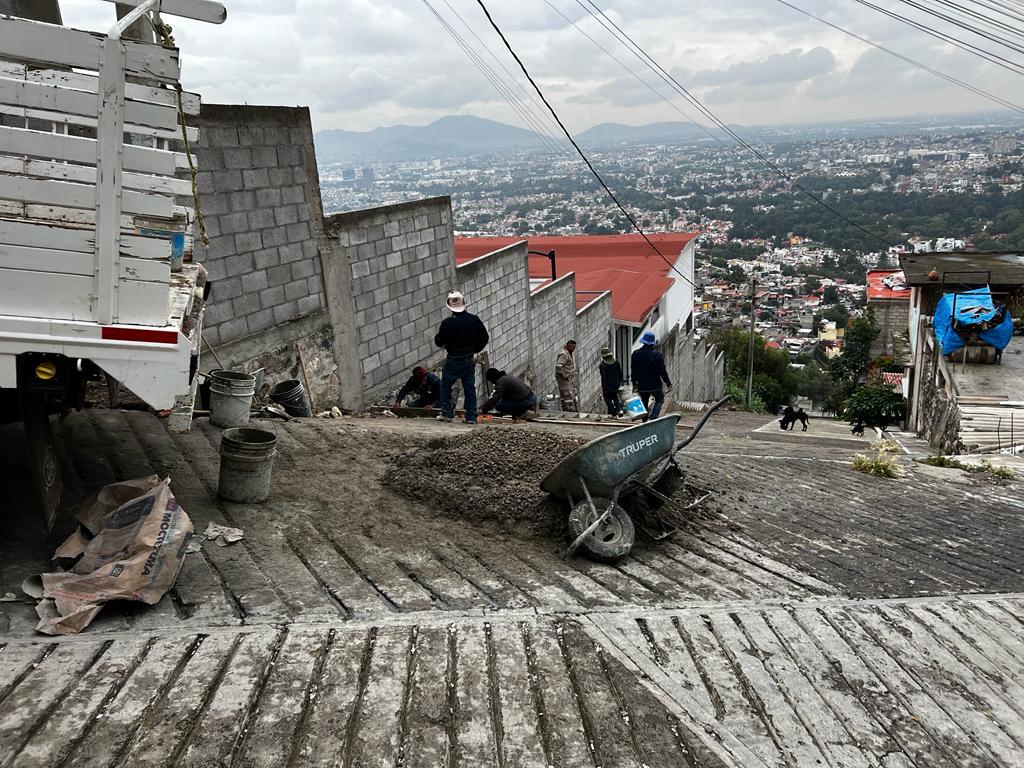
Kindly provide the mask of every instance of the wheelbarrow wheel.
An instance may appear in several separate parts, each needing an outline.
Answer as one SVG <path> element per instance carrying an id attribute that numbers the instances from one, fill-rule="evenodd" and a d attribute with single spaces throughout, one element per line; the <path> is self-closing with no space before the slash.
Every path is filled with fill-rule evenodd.
<path id="1" fill-rule="evenodd" d="M 583 541 L 580 547 L 592 559 L 604 562 L 614 562 L 630 552 L 635 542 L 635 531 L 633 523 L 627 512 L 616 503 L 605 521 L 587 537 Z M 583 534 L 606 510 L 610 502 L 606 499 L 594 498 L 592 507 L 588 502 L 583 501 L 573 507 L 569 514 L 568 523 L 570 538 L 574 540 Z"/>

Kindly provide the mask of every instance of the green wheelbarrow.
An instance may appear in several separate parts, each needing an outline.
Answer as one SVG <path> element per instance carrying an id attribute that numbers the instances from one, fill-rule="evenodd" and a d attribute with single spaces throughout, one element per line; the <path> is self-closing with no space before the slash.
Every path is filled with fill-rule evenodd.
<path id="1" fill-rule="evenodd" d="M 635 540 L 634 516 L 639 527 L 654 540 L 663 540 L 677 530 L 666 522 L 658 512 L 664 504 L 680 507 L 671 497 L 683 479 L 683 473 L 676 461 L 676 454 L 693 440 L 713 413 L 730 399 L 727 395 L 706 411 L 687 437 L 676 443 L 675 434 L 680 414 L 671 414 L 596 438 L 567 455 L 541 482 L 540 489 L 569 503 L 568 527 L 572 541 L 566 552 L 569 557 L 581 548 L 591 559 L 612 562 L 630 553 Z M 687 509 L 701 502 L 702 498 L 681 509 Z"/>

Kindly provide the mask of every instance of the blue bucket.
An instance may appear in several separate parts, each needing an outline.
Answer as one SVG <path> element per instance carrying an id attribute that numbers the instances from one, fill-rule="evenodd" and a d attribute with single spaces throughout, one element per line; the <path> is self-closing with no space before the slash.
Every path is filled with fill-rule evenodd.
<path id="1" fill-rule="evenodd" d="M 637 419 L 647 415 L 647 410 L 644 406 L 641 397 L 635 394 L 625 400 L 624 407 L 625 412 L 633 419 Z"/>

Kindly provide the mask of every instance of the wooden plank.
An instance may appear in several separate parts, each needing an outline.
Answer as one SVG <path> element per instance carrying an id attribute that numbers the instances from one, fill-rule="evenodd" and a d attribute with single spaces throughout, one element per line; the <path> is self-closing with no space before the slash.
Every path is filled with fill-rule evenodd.
<path id="1" fill-rule="evenodd" d="M 315 681 L 310 691 L 311 710 L 306 721 L 305 734 L 300 735 L 293 764 L 305 768 L 332 768 L 343 764 L 350 724 L 355 714 L 362 686 L 360 672 L 368 664 L 367 655 L 371 652 L 370 641 L 366 631 L 339 630 L 333 646 L 327 652 L 320 680 Z"/>
<path id="2" fill-rule="evenodd" d="M 352 742 L 349 746 L 352 768 L 393 768 L 399 764 L 401 730 L 400 725 L 405 705 L 405 692 L 410 656 L 411 627 L 383 627 L 378 631 Z"/>
<path id="3" fill-rule="evenodd" d="M 449 631 L 446 627 L 420 627 L 416 639 L 416 650 L 410 684 L 406 717 L 407 736 L 404 751 L 409 768 L 444 768 L 451 764 L 451 745 L 449 745 L 447 725 L 451 716 L 449 709 L 448 674 L 449 660 L 448 645 Z"/>
<path id="4" fill-rule="evenodd" d="M 75 749 L 66 759 L 66 768 L 101 768 L 110 765 L 112 757 L 120 754 L 138 734 L 139 725 L 176 673 L 178 666 L 199 638 L 174 637 L 157 640 L 141 663 L 137 666 L 114 697 L 94 721 L 85 738 L 75 745 Z"/>
<path id="5" fill-rule="evenodd" d="M 11 245 L 0 242 L 0 267 L 13 270 L 34 270 L 38 272 L 88 276 L 92 277 L 95 271 L 95 258 L 93 254 L 74 251 Z M 119 261 L 119 279 L 150 281 L 167 283 L 170 279 L 170 260 L 137 259 L 122 256 Z"/>
<path id="6" fill-rule="evenodd" d="M 69 116 L 97 118 L 98 102 L 97 93 L 27 80 L 0 77 L 0 103 L 26 109 L 61 113 Z M 124 121 L 128 132 L 137 132 L 127 129 L 129 125 L 164 131 L 179 131 L 177 106 L 125 99 Z"/>
<path id="7" fill-rule="evenodd" d="M 35 179 L 18 176 L 0 175 L 0 198 L 28 203 L 94 210 L 96 205 L 95 184 L 83 184 Z M 127 214 L 138 214 L 169 219 L 174 217 L 174 205 L 172 197 L 131 191 L 122 191 L 122 211 Z"/>
<path id="8" fill-rule="evenodd" d="M 32 119 L 50 122 L 60 125 L 74 125 L 96 129 L 98 125 L 98 121 L 96 117 L 85 116 L 50 110 L 19 107 L 6 104 L 0 104 L 0 114 L 10 115 L 16 118 Z M 137 123 L 127 123 L 123 124 L 125 133 L 147 137 L 174 140 L 180 140 L 182 135 L 180 127 L 172 129 L 157 128 Z M 198 141 L 198 128 L 192 127 L 185 127 L 189 142 L 194 143 Z"/>
<path id="9" fill-rule="evenodd" d="M 500 765 L 522 768 L 545 768 L 548 764 L 543 747 L 544 742 L 531 683 L 521 627 L 518 623 L 500 622 L 490 625 L 490 639 L 501 714 L 502 733 Z"/>
<path id="10" fill-rule="evenodd" d="M 307 704 L 307 691 L 328 637 L 327 631 L 298 630 L 289 632 L 275 660 L 268 679 L 257 704 L 257 708 L 234 764 L 243 768 L 267 768 L 287 766 L 295 738 Z"/>
<path id="11" fill-rule="evenodd" d="M 20 157 L 0 155 L 0 173 L 7 173 L 89 184 L 95 184 L 97 173 L 95 166 L 80 165 L 59 161 L 29 159 Z M 165 195 L 191 196 L 191 181 L 170 176 L 157 176 L 124 171 L 122 175 L 122 188 Z"/>
<path id="12" fill-rule="evenodd" d="M 97 143 L 95 139 L 64 134 L 4 126 L 0 126 L 0 152 L 93 165 L 97 162 Z M 188 167 L 184 154 L 134 145 L 124 145 L 122 158 L 124 171 L 167 176 L 172 175 L 176 169 Z"/>
<path id="13" fill-rule="evenodd" d="M 56 706 L 43 725 L 35 731 L 13 761 L 8 764 L 12 768 L 33 768 L 37 766 L 58 765 L 93 721 L 105 699 L 117 690 L 126 676 L 130 674 L 147 651 L 150 641 L 146 638 L 138 637 L 116 642 L 77 682 L 71 691 Z"/>
<path id="14" fill-rule="evenodd" d="M 97 93 L 98 77 L 91 74 L 66 70 L 38 69 L 31 69 L 22 64 L 0 61 L 0 76 L 27 81 Z M 155 87 L 134 83 L 126 83 L 125 88 L 126 99 L 135 101 L 169 105 L 177 109 L 177 91 L 169 87 Z M 200 95 L 182 90 L 181 94 L 182 108 L 186 115 L 198 115 L 201 107 Z"/>
<path id="15" fill-rule="evenodd" d="M 210 23 L 219 24 L 224 22 L 226 18 L 226 8 L 220 3 L 209 0 L 164 0 L 161 4 L 161 11 L 163 15 L 174 15 L 198 20 Z M 134 7 L 140 5 L 144 0 L 107 0 L 107 1 Z"/>
<path id="16" fill-rule="evenodd" d="M 93 254 L 95 246 L 95 230 L 91 228 L 64 226 L 21 220 L 0 218 L 0 243 L 16 246 L 27 246 L 39 249 L 52 249 L 72 251 Z M 161 238 L 133 235 L 122 232 L 121 238 L 121 256 L 139 259 L 168 259 L 170 252 L 170 241 Z"/>
<path id="17" fill-rule="evenodd" d="M 106 35 L 5 16 L 0 18 L 0 56 L 21 61 L 39 62 L 45 65 L 63 65 L 98 71 L 101 46 Z M 126 55 L 126 74 L 131 77 L 149 78 L 165 83 L 173 83 L 180 78 L 179 50 L 154 44 L 122 40 Z"/>
<path id="18" fill-rule="evenodd" d="M 5 216 L 13 215 L 47 223 L 64 223 L 94 226 L 96 217 L 95 209 L 79 209 L 31 203 L 23 206 L 21 210 L 14 213 L 9 213 L 4 203 L 0 200 L 0 208 Z M 173 206 L 174 217 L 160 220 L 167 222 L 168 229 L 178 225 L 182 220 L 189 221 L 194 220 L 194 209 L 177 206 Z M 142 218 L 129 215 L 122 215 L 120 222 L 122 231 L 128 230 L 132 231 L 139 225 L 135 223 Z M 145 218 L 147 228 L 155 228 L 156 219 Z"/>
<path id="19" fill-rule="evenodd" d="M 92 277 L 0 268 L 0 304 L 8 314 L 57 319 L 92 321 L 92 297 L 94 290 L 94 281 Z M 166 283 L 121 280 L 119 284 L 120 302 L 118 321 L 127 324 L 166 325 L 169 317 L 168 309 L 169 289 Z"/>

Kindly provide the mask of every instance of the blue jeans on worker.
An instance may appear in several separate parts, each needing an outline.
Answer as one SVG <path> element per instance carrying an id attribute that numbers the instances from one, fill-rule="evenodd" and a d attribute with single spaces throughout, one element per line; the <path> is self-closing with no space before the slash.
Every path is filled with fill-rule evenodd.
<path id="1" fill-rule="evenodd" d="M 475 363 L 472 355 L 463 357 L 447 357 L 442 368 L 441 387 L 441 409 L 443 417 L 454 418 L 454 404 L 452 400 L 452 386 L 457 381 L 461 381 L 464 397 L 466 422 L 475 423 L 477 419 L 477 396 L 475 380 Z"/>
<path id="2" fill-rule="evenodd" d="M 536 394 L 532 394 L 524 399 L 515 401 L 505 400 L 499 400 L 494 407 L 494 411 L 500 414 L 509 415 L 517 418 L 535 407 L 537 403 Z"/>
<path id="3" fill-rule="evenodd" d="M 660 387 L 652 391 L 640 391 L 639 393 L 644 407 L 648 410 L 649 416 L 644 419 L 645 422 L 649 419 L 655 419 L 659 417 L 664 401 L 664 390 Z M 653 396 L 655 403 L 653 409 L 650 408 L 649 403 Z"/>

